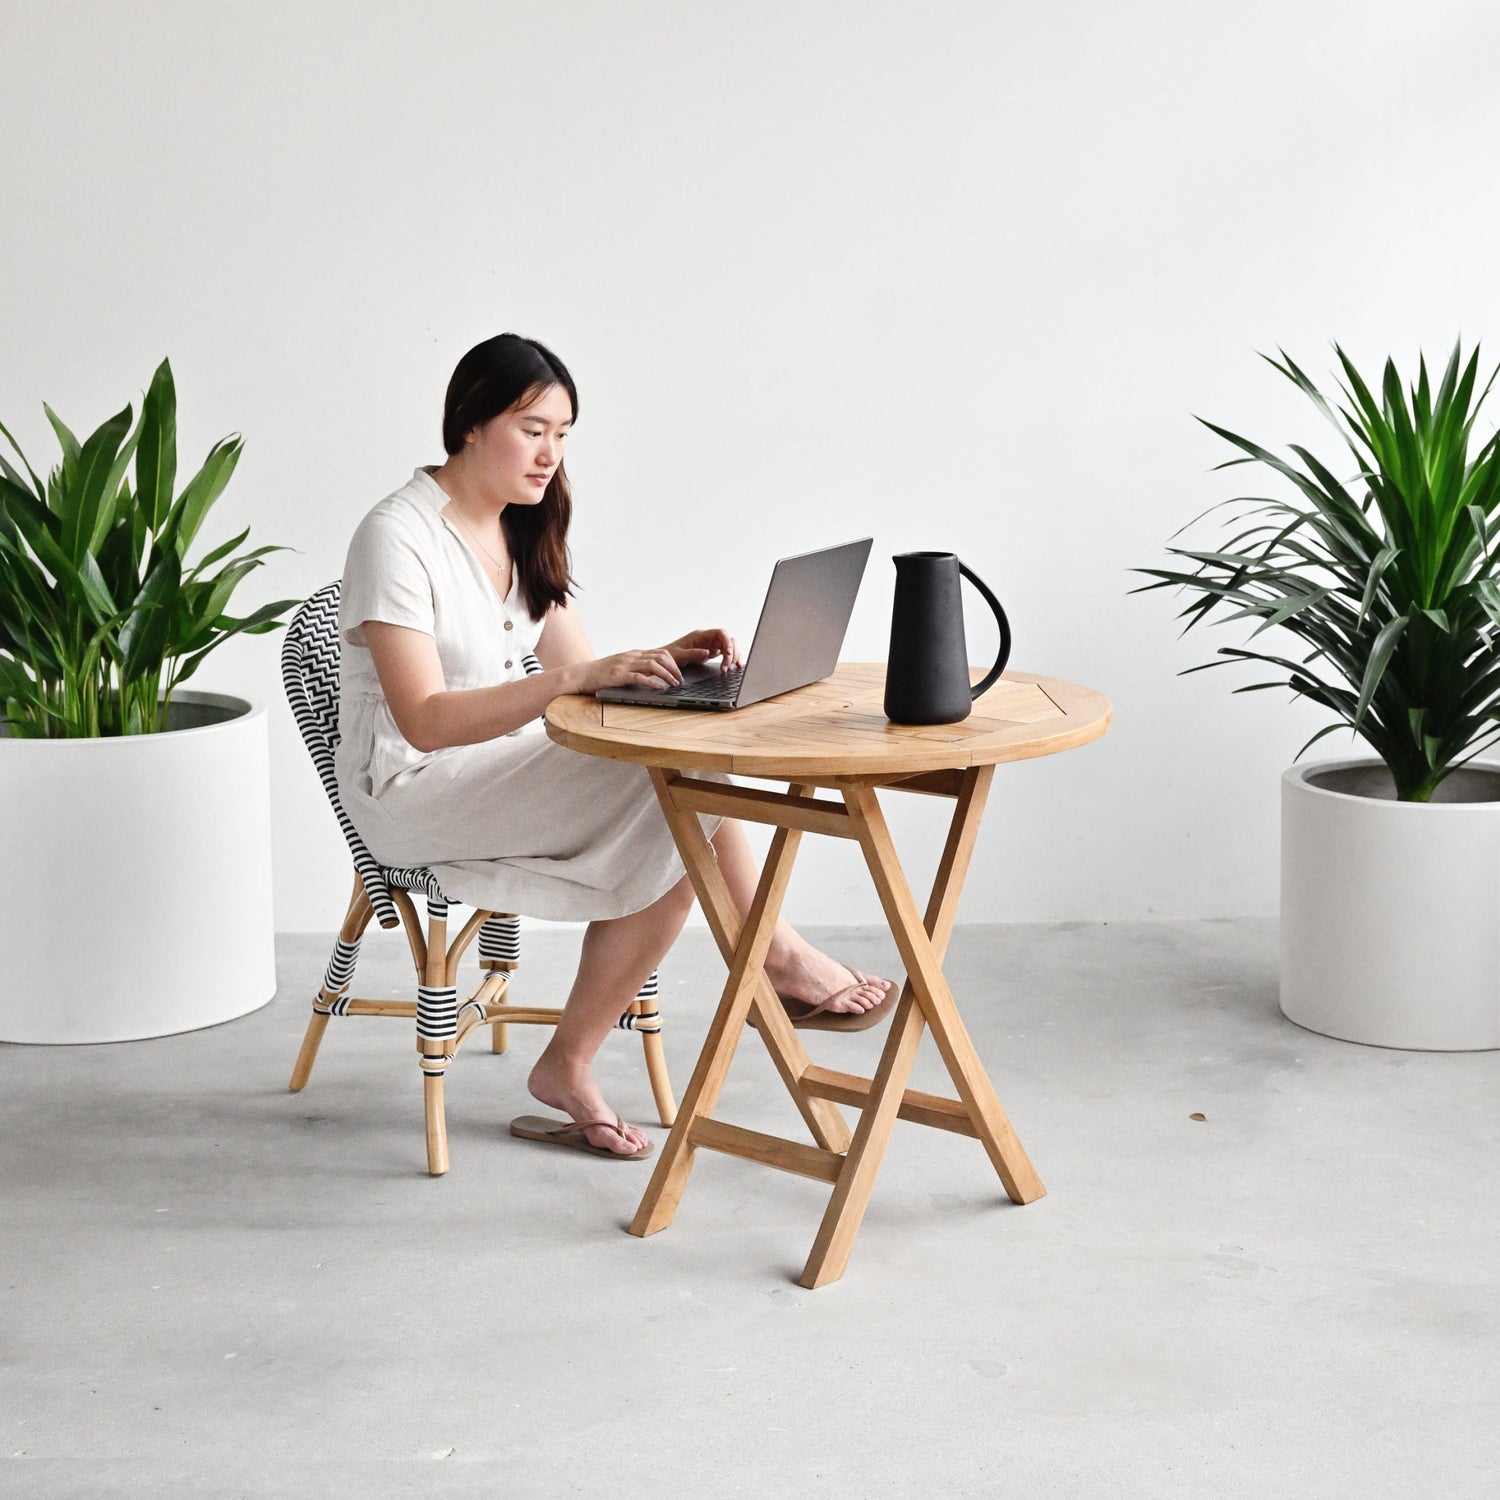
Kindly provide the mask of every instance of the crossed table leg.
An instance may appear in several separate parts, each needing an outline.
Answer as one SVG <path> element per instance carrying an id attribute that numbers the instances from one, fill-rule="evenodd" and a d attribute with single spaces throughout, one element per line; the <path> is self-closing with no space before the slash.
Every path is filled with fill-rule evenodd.
<path id="1" fill-rule="evenodd" d="M 729 967 L 729 978 L 668 1141 L 629 1230 L 641 1237 L 670 1225 L 700 1146 L 831 1183 L 834 1189 L 799 1284 L 812 1290 L 842 1276 L 896 1118 L 979 1138 L 1012 1201 L 1027 1204 L 1046 1191 L 1014 1133 L 966 1031 L 941 967 L 994 769 L 986 766 L 905 778 L 905 789 L 952 796 L 956 806 L 924 921 L 909 890 L 872 784 L 857 777 L 818 780 L 842 794 L 842 804 L 814 796 L 815 785 L 792 785 L 786 793 L 731 786 L 653 768 L 653 783 L 714 936 Z M 853 838 L 860 843 L 908 975 L 875 1076 L 869 1079 L 813 1065 L 762 968 L 803 832 Z M 811 1146 L 719 1121 L 712 1113 L 753 1005 L 763 1041 L 816 1143 Z M 772 824 L 776 829 L 750 911 L 742 924 L 697 816 L 702 811 Z M 930 1027 L 959 1097 L 955 1100 L 906 1088 L 923 1028 Z M 834 1103 L 854 1106 L 862 1112 L 853 1136 Z"/>

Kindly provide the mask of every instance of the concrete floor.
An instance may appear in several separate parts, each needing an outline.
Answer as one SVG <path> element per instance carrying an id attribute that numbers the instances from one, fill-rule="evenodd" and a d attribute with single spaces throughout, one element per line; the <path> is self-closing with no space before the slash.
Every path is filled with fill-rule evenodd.
<path id="1" fill-rule="evenodd" d="M 453 1172 L 425 1176 L 418 1078 L 405 1022 L 334 1021 L 307 1092 L 284 1090 L 327 943 L 299 936 L 280 944 L 280 997 L 254 1016 L 194 1035 L 96 1048 L 0 1048 L 4 1225 L 0 1238 L 0 1493 L 10 1496 L 713 1496 L 1443 1497 L 1500 1495 L 1495 1413 L 1500 1396 L 1500 1054 L 1432 1055 L 1366 1049 L 1299 1031 L 1276 1011 L 1274 927 L 1230 922 L 960 928 L 948 968 L 979 1048 L 1050 1195 L 1022 1209 L 1008 1205 L 976 1142 L 900 1124 L 845 1280 L 813 1294 L 795 1286 L 827 1189 L 703 1152 L 674 1227 L 644 1242 L 623 1234 L 648 1170 L 521 1143 L 505 1134 L 541 1034 L 522 1031 L 508 1057 L 466 1051 L 449 1077 Z M 669 1056 L 682 1087 L 709 1017 L 721 973 L 703 933 L 688 933 L 663 972 Z M 749 1126 L 796 1133 L 795 1116 L 761 1048 L 742 1046 L 719 1114 Z M 521 994 L 543 1002 L 565 983 L 574 933 L 529 933 Z M 650 1107 L 636 1039 L 614 1035 L 601 1061 L 607 1093 L 638 1120 Z M 355 992 L 396 993 L 406 976 L 399 937 L 372 937 Z M 815 934 L 840 956 L 893 973 L 888 938 L 843 930 Z M 817 1059 L 868 1072 L 880 1035 L 809 1038 Z M 942 1067 L 928 1043 L 916 1085 L 942 1089 Z"/>

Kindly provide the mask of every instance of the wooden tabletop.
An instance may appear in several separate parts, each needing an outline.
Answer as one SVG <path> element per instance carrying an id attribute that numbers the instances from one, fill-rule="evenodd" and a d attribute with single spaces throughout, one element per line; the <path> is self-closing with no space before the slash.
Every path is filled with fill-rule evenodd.
<path id="1" fill-rule="evenodd" d="M 553 740 L 572 749 L 607 758 L 670 769 L 717 771 L 778 779 L 901 775 L 1035 758 L 1082 745 L 1103 736 L 1112 721 L 1110 701 L 1093 690 L 1057 679 L 1011 670 L 975 703 L 971 716 L 957 724 L 907 727 L 890 723 L 883 713 L 885 663 L 844 663 L 827 680 L 731 713 L 667 710 L 603 703 L 590 696 L 566 695 L 553 700 L 546 712 L 546 730 Z"/>

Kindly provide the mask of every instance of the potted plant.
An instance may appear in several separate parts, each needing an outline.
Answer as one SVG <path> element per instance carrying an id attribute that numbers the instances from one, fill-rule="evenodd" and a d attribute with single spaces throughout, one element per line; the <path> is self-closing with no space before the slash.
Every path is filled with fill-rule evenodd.
<path id="1" fill-rule="evenodd" d="M 274 547 L 238 553 L 248 530 L 192 561 L 188 553 L 239 462 L 240 438 L 224 438 L 180 491 L 176 485 L 176 395 L 170 365 L 162 361 L 135 421 L 128 405 L 82 442 L 46 407 L 62 456 L 43 481 L 2 425 L 20 468 L 0 453 L 0 803 L 5 809 L 6 858 L 0 871 L 0 905 L 6 933 L 0 970 L 0 1040 L 27 1042 L 105 1041 L 166 1034 L 223 1021 L 264 1004 L 274 992 L 265 710 L 245 699 L 182 689 L 210 653 L 234 634 L 271 631 L 294 601 L 278 601 L 236 619 L 227 612 L 232 592 Z"/>
<path id="2" fill-rule="evenodd" d="M 1338 346 L 1341 399 L 1330 402 L 1286 354 L 1268 362 L 1316 404 L 1353 456 L 1353 474 L 1347 479 L 1298 444 L 1286 459 L 1222 427 L 1206 424 L 1240 452 L 1229 464 L 1257 464 L 1291 487 L 1287 498 L 1241 497 L 1227 501 L 1233 534 L 1210 550 L 1167 549 L 1192 567 L 1136 570 L 1193 597 L 1181 613 L 1190 629 L 1222 606 L 1218 621 L 1257 620 L 1251 640 L 1275 626 L 1301 643 L 1295 657 L 1249 646 L 1220 648 L 1210 667 L 1244 660 L 1273 668 L 1273 678 L 1236 688 L 1241 692 L 1281 687 L 1321 705 L 1335 717 L 1301 749 L 1345 727 L 1364 739 L 1378 756 L 1291 767 L 1282 779 L 1281 1006 L 1288 1019 L 1325 1034 L 1380 1045 L 1441 1051 L 1500 1047 L 1500 767 L 1472 763 L 1500 734 L 1500 438 L 1473 430 L 1494 375 L 1481 386 L 1477 348 L 1465 361 L 1457 344 L 1435 389 L 1420 357 L 1415 382 L 1407 383 L 1388 359 L 1376 393 Z"/>

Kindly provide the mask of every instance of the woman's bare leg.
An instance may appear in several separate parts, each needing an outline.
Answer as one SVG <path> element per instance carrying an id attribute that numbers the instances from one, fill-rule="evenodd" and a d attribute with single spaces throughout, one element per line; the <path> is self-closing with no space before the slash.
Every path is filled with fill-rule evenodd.
<path id="1" fill-rule="evenodd" d="M 561 1018 L 528 1080 L 528 1089 L 539 1101 L 566 1112 L 575 1122 L 615 1119 L 593 1077 L 591 1063 L 601 1044 L 677 937 L 694 900 L 691 886 L 685 877 L 665 895 L 641 911 L 622 918 L 590 923 L 585 934 L 577 974 Z M 636 1127 L 627 1125 L 623 1133 L 610 1127 L 588 1130 L 590 1143 L 628 1155 L 643 1146 L 648 1138 Z"/>
<path id="2" fill-rule="evenodd" d="M 600 1045 L 676 939 L 693 904 L 693 890 L 686 876 L 652 906 L 626 917 L 590 923 L 584 937 L 577 976 L 553 1036 L 529 1076 L 528 1087 L 534 1097 L 579 1122 L 614 1119 L 592 1074 L 592 1063 Z M 767 973 L 780 994 L 815 1004 L 834 995 L 830 1011 L 860 1012 L 879 1004 L 890 984 L 881 978 L 856 985 L 846 967 L 811 946 L 784 921 L 778 921 L 766 960 Z M 712 839 L 731 899 L 742 915 L 748 912 L 759 879 L 753 856 L 740 824 L 726 818 Z M 626 1124 L 623 1131 L 599 1126 L 586 1132 L 590 1143 L 628 1155 L 647 1143 L 640 1128 Z"/>
<path id="3" fill-rule="evenodd" d="M 850 985 L 856 978 L 845 965 L 820 952 L 799 935 L 786 921 L 778 920 L 764 966 L 776 989 L 784 996 L 814 1004 L 836 995 L 828 1007 L 831 1012 L 863 1012 L 880 1003 L 889 987 L 889 981 L 872 977 L 867 983 Z M 748 912 L 759 877 L 752 852 L 740 823 L 726 818 L 713 839 L 720 869 L 735 905 L 742 915 Z"/>

